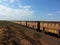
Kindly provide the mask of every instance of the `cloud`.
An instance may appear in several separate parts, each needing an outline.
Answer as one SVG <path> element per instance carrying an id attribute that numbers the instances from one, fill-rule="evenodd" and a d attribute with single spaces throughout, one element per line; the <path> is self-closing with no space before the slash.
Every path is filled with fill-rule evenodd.
<path id="1" fill-rule="evenodd" d="M 60 11 L 57 11 L 57 13 L 60 13 Z"/>
<path id="2" fill-rule="evenodd" d="M 29 9 L 33 6 L 25 5 L 27 6 L 23 6 L 19 5 L 19 8 L 28 10 Z"/>
<path id="3" fill-rule="evenodd" d="M 14 0 L 8 0 L 11 2 L 9 3 L 14 3 L 16 1 Z"/>
<path id="4" fill-rule="evenodd" d="M 49 12 L 48 16 L 52 16 L 54 14 L 50 13 Z"/>
<path id="5" fill-rule="evenodd" d="M 2 0 L 5 1 L 9 1 L 7 0 Z"/>
<path id="6" fill-rule="evenodd" d="M 18 1 L 20 0 L 0 0 L 1 1 L 7 2 L 7 1 L 11 3 L 15 3 L 13 2 Z"/>
<path id="7" fill-rule="evenodd" d="M 55 11 L 52 13 L 48 13 L 48 16 L 56 15 L 60 15 L 60 11 Z"/>
<path id="8" fill-rule="evenodd" d="M 12 20 L 19 20 L 20 18 L 21 20 L 24 19 L 25 20 L 25 19 L 30 19 L 34 17 L 33 15 L 34 15 L 35 12 L 33 10 L 30 10 L 33 7 L 29 5 L 25 5 L 23 6 L 21 5 L 21 1 L 20 0 L 0 0 L 2 2 L 4 3 L 4 5 L 0 5 L 0 19 L 6 19 L 6 20 L 11 20 L 12 19 Z M 6 5 L 8 5 L 6 6 Z M 4 2 L 5 2 L 5 3 Z"/>
<path id="9" fill-rule="evenodd" d="M 24 9 L 26 8 L 18 9 L 9 8 L 1 5 L 0 5 L 0 16 L 2 16 L 2 18 L 0 18 L 0 19 L 4 19 L 3 18 L 4 15 L 6 20 L 7 18 L 10 19 L 14 19 L 12 20 L 16 19 L 20 19 L 28 17 L 32 17 L 34 13 L 34 11 L 30 10 L 29 9 L 29 8 Z M 27 5 L 27 7 L 28 7 L 28 6 Z M 30 8 L 31 8 L 31 7 L 30 6 Z M 27 11 L 27 9 L 28 9 L 28 10 Z"/>
<path id="10" fill-rule="evenodd" d="M 27 9 L 31 8 L 31 6 L 24 6 L 21 8 Z"/>
<path id="11" fill-rule="evenodd" d="M 22 0 L 7 0 L 11 3 L 18 2 Z"/>

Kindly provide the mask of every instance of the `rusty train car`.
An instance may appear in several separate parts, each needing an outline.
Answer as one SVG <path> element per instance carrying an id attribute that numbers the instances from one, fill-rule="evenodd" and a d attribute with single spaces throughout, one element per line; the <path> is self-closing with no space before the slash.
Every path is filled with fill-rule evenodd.
<path id="1" fill-rule="evenodd" d="M 37 31 L 41 31 L 45 33 L 49 33 L 58 35 L 59 37 L 60 35 L 60 22 L 52 21 L 18 21 L 15 23 L 17 23 L 24 26 L 36 29 Z"/>
<path id="2" fill-rule="evenodd" d="M 42 21 L 40 24 L 40 29 L 42 30 L 46 33 L 51 33 L 53 35 L 54 34 L 58 34 L 56 35 L 60 36 L 60 22 L 52 21 Z"/>

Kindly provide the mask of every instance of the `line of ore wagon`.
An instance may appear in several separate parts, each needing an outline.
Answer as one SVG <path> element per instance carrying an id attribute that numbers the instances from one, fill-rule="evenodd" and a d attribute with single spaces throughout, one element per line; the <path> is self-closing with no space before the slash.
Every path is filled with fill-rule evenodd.
<path id="1" fill-rule="evenodd" d="M 17 23 L 24 26 L 34 29 L 38 30 L 36 31 L 44 32 L 46 34 L 52 35 L 58 37 L 60 37 L 60 22 L 52 21 L 18 21 L 15 23 Z"/>

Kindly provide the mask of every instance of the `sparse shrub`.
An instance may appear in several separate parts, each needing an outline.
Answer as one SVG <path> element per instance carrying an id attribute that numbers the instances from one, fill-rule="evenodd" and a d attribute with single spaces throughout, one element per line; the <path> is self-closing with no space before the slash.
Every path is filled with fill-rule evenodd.
<path id="1" fill-rule="evenodd" d="M 40 39 L 41 35 L 38 33 L 34 33 L 33 37 L 36 39 Z"/>
<path id="2" fill-rule="evenodd" d="M 0 33 L 0 42 L 2 39 L 2 35 Z"/>
<path id="3" fill-rule="evenodd" d="M 24 31 L 23 30 L 19 30 L 20 33 L 23 34 L 24 34 Z"/>
<path id="4" fill-rule="evenodd" d="M 29 37 L 25 35 L 24 36 L 25 39 L 29 39 Z"/>

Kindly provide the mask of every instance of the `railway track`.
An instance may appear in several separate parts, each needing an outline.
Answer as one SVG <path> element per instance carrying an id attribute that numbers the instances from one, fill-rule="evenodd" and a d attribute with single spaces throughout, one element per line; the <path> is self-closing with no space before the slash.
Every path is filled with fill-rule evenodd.
<path id="1" fill-rule="evenodd" d="M 39 40 L 42 42 L 44 42 L 44 44 L 49 45 L 60 45 L 59 41 L 60 43 L 60 39 L 53 36 L 47 35 L 43 33 L 39 33 L 42 35 L 43 35 L 41 39 Z"/>

